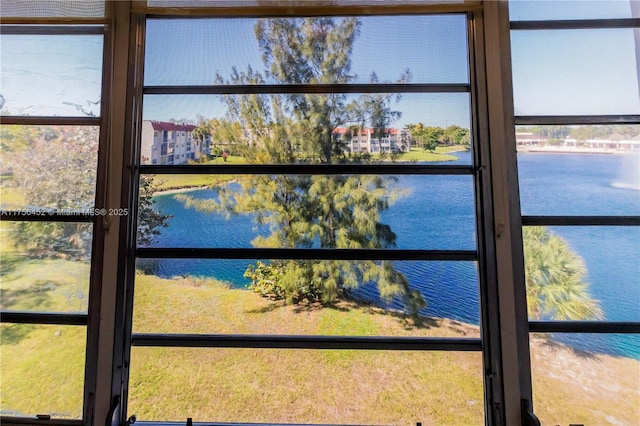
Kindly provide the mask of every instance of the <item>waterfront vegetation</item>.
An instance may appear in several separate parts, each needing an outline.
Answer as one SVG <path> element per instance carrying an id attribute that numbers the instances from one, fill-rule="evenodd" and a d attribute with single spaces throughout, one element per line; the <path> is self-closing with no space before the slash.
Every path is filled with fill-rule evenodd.
<path id="1" fill-rule="evenodd" d="M 130 409 L 140 419 L 182 420 L 186 412 L 197 420 L 382 423 L 483 424 L 481 361 L 480 353 L 442 352 L 311 351 L 285 350 L 133 348 Z M 133 326 L 135 332 L 183 332 L 206 333 L 378 335 L 479 337 L 479 327 L 436 317 L 418 327 L 399 314 L 344 300 L 322 309 L 316 304 L 286 305 L 245 290 L 231 288 L 217 280 L 179 277 L 169 279 L 137 274 Z M 640 399 L 640 378 L 628 372 L 639 371 L 640 362 L 632 359 L 581 353 L 536 337 L 532 341 L 533 372 L 536 412 L 544 423 L 634 424 Z M 85 333 L 83 327 L 11 324 L 2 324 L 2 379 L 12 386 L 3 388 L 1 405 L 3 410 L 27 413 L 53 412 L 70 418 L 81 415 Z M 78 275 L 89 271 L 85 263 L 61 259 L 27 259 L 19 256 L 2 230 L 2 255 L 3 309 L 56 310 L 76 310 L 85 303 L 68 295 L 77 294 Z M 34 278 L 47 276 L 54 283 L 45 292 L 33 291 Z"/>
<path id="2" fill-rule="evenodd" d="M 234 175 L 213 175 L 195 174 L 187 175 L 174 174 L 170 175 L 160 175 L 155 179 L 156 191 L 180 190 L 215 186 L 220 184 L 238 178 Z M 466 148 L 459 146 L 440 146 L 433 152 L 428 152 L 416 147 L 412 148 L 409 152 L 398 153 L 394 158 L 385 159 L 384 161 L 409 162 L 435 162 L 456 161 L 455 152 L 466 150 Z M 224 162 L 221 157 L 193 164 L 210 165 L 233 165 L 248 164 L 244 157 L 231 155 Z M 380 154 L 372 156 L 374 160 L 379 159 Z"/>

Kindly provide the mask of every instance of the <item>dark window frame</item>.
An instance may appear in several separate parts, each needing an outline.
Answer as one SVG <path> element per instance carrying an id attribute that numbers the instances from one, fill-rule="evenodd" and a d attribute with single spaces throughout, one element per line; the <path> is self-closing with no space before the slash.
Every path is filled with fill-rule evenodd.
<path id="1" fill-rule="evenodd" d="M 487 137 L 482 120 L 486 119 L 486 91 L 474 82 L 481 77 L 484 65 L 482 32 L 477 30 L 477 26 L 482 24 L 482 14 L 478 3 L 471 2 L 463 4 L 410 7 L 411 13 L 419 15 L 453 13 L 466 14 L 470 83 L 454 85 L 426 84 L 287 85 L 235 86 L 143 86 L 144 42 L 146 19 L 179 18 L 184 10 L 173 9 L 160 13 L 153 9 L 139 8 L 134 15 L 135 28 L 131 33 L 140 43 L 140 48 L 129 53 L 135 59 L 137 74 L 130 74 L 131 96 L 138 100 L 130 106 L 133 112 L 131 126 L 138 129 L 141 122 L 142 98 L 144 94 L 231 94 L 324 93 L 343 93 L 466 92 L 470 94 L 471 122 L 474 166 L 417 166 L 317 165 L 317 170 L 305 166 L 304 174 L 325 173 L 360 174 L 371 173 L 394 174 L 465 174 L 474 176 L 477 248 L 472 254 L 455 251 L 404 250 L 405 254 L 421 259 L 442 259 L 459 260 L 472 256 L 478 263 L 482 338 L 472 342 L 461 339 L 418 339 L 414 348 L 421 350 L 457 349 L 482 351 L 483 357 L 483 389 L 485 397 L 485 420 L 491 424 L 504 423 L 502 371 L 499 314 L 496 292 L 495 254 L 493 250 L 491 188 L 490 166 Z M 118 364 L 128 366 L 131 346 L 250 347 L 256 343 L 259 347 L 298 348 L 334 348 L 372 349 L 379 347 L 400 349 L 407 343 L 397 338 L 382 338 L 373 344 L 365 338 L 350 337 L 348 342 L 325 336 L 281 336 L 157 335 L 132 333 L 133 290 L 136 258 L 186 257 L 208 258 L 241 256 L 254 258 L 261 253 L 269 258 L 300 258 L 299 250 L 295 256 L 283 249 L 202 250 L 186 249 L 151 249 L 135 247 L 135 225 L 129 222 L 126 239 L 130 244 L 121 247 L 127 254 L 125 299 L 118 309 L 126 319 L 122 329 L 123 347 Z M 135 218 L 138 179 L 141 174 L 168 173 L 183 174 L 220 173 L 265 173 L 296 174 L 300 168 L 295 165 L 251 165 L 234 167 L 198 166 L 155 166 L 139 164 L 140 134 L 139 130 L 127 141 L 130 165 L 125 167 L 133 172 L 128 178 L 126 197 Z M 232 10 L 209 9 L 199 10 L 190 18 L 244 16 L 248 17 L 343 16 L 339 8 L 324 8 L 318 9 L 301 7 L 300 11 L 283 13 L 271 8 L 265 13 L 252 8 L 250 13 L 237 8 Z M 341 255 L 331 254 L 332 258 L 367 258 L 373 254 L 378 260 L 382 255 L 392 259 L 398 255 L 398 250 L 377 250 L 369 255 L 364 250 L 356 257 L 357 249 Z M 381 7 L 374 14 L 384 15 L 408 13 L 404 8 L 397 9 Z M 123 382 L 121 393 L 126 395 L 128 391 L 128 368 L 119 369 Z M 371 14 L 371 9 L 349 7 L 350 15 Z M 126 396 L 120 402 L 121 418 L 123 422 L 127 411 Z M 317 258 L 320 253 L 303 255 Z"/>

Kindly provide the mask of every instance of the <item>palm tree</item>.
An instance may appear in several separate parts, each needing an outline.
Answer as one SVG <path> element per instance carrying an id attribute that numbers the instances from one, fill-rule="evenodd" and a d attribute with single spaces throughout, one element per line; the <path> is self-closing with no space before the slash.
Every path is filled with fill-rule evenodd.
<path id="1" fill-rule="evenodd" d="M 592 298 L 588 290 L 588 284 L 585 280 L 586 268 L 582 259 L 573 251 L 565 240 L 557 236 L 544 227 L 524 227 L 523 234 L 528 311 L 530 319 L 539 319 L 543 317 L 556 320 L 571 320 L 600 319 L 604 317 L 598 301 Z"/>

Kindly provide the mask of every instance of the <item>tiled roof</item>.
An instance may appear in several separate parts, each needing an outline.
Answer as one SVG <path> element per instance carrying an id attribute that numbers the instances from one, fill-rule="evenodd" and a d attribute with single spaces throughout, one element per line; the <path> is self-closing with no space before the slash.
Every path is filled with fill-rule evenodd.
<path id="1" fill-rule="evenodd" d="M 171 131 L 186 131 L 191 132 L 197 127 L 189 124 L 177 124 L 168 122 L 154 121 L 153 120 L 149 122 L 152 124 L 154 130 Z"/>
<path id="2" fill-rule="evenodd" d="M 346 127 L 339 127 L 335 129 L 334 129 L 332 133 L 335 134 L 345 134 L 351 131 L 351 129 Z M 360 129 L 360 135 L 373 134 L 374 130 L 371 128 Z M 387 134 L 393 135 L 397 135 L 398 133 L 398 129 L 394 128 L 387 128 L 386 130 Z"/>

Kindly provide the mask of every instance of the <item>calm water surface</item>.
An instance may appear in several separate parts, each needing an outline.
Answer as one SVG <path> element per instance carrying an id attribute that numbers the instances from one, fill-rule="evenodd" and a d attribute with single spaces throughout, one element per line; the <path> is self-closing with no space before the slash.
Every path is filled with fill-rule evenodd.
<path id="1" fill-rule="evenodd" d="M 524 215 L 640 215 L 640 180 L 637 155 L 532 154 L 519 154 L 521 204 Z M 397 249 L 451 249 L 474 250 L 476 246 L 472 180 L 470 176 L 400 176 L 395 188 L 406 193 L 383 216 L 383 221 L 391 226 L 397 237 Z M 585 260 L 592 295 L 601 302 L 607 321 L 640 321 L 640 230 L 636 227 L 553 227 L 552 231 L 566 239 L 572 248 Z M 408 261 L 395 263 L 396 267 L 405 274 L 413 287 L 420 290 L 429 303 L 423 314 L 456 319 L 475 324 L 479 323 L 478 278 L 475 262 L 430 262 Z M 227 219 L 224 215 L 203 213 L 193 209 L 185 209 L 172 193 L 156 197 L 157 206 L 162 213 L 173 215 L 168 228 L 164 229 L 155 245 L 159 247 L 251 247 L 251 240 L 268 230 L 255 225 L 250 216 L 237 216 Z M 215 277 L 242 289 L 249 282 L 242 276 L 250 260 L 165 260 L 157 260 L 156 273 L 164 277 L 183 275 Z M 640 358 L 640 338 L 629 335 L 610 335 L 568 336 L 555 337 L 580 349 Z M 375 284 L 367 284 L 356 291 L 355 296 L 383 306 L 390 306 L 380 302 Z M 215 190 L 204 189 L 190 192 L 190 196 L 203 199 L 215 197 Z M 457 153 L 460 164 L 470 164 L 469 153 Z M 400 301 L 393 301 L 391 307 L 402 308 Z"/>

